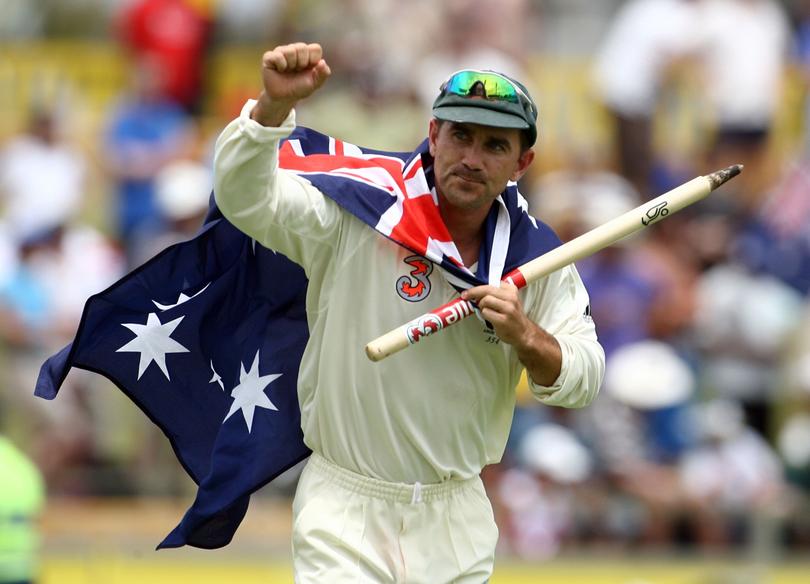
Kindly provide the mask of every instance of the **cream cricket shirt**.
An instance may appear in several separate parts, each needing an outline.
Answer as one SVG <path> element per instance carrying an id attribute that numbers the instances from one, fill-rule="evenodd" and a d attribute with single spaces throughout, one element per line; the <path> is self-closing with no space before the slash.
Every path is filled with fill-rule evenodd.
<path id="1" fill-rule="evenodd" d="M 348 470 L 387 481 L 424 484 L 476 476 L 485 465 L 501 460 L 511 423 L 515 399 L 515 388 L 523 368 L 510 346 L 500 341 L 474 316 L 376 364 L 367 359 L 363 348 L 368 341 L 458 296 L 436 267 L 428 263 L 428 275 L 415 275 L 414 254 L 384 237 L 343 210 L 303 178 L 278 168 L 278 143 L 295 128 L 294 111 L 280 128 L 267 128 L 248 118 L 253 102 L 248 102 L 239 117 L 227 126 L 217 141 L 215 156 L 215 188 L 217 205 L 230 222 L 263 245 L 286 255 L 304 268 L 309 280 L 306 304 L 310 336 L 301 364 L 298 387 L 305 443 L 314 451 Z M 522 299 L 530 317 L 559 340 L 563 351 L 562 371 L 554 387 L 531 387 L 538 400 L 549 405 L 580 407 L 589 403 L 597 393 L 604 371 L 604 353 L 597 341 L 594 324 L 585 314 L 589 298 L 575 269 L 569 266 L 522 290 Z M 397 283 L 402 278 L 427 291 L 408 300 L 400 295 Z"/>

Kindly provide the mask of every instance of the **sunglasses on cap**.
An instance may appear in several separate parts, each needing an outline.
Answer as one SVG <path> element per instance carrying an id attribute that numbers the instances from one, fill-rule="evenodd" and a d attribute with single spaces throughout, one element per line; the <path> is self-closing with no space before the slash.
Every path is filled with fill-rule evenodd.
<path id="1" fill-rule="evenodd" d="M 440 89 L 441 95 L 450 94 L 466 98 L 481 98 L 492 101 L 508 102 L 518 104 L 529 111 L 530 115 L 536 118 L 537 112 L 532 101 L 521 88 L 508 78 L 500 74 L 491 71 L 461 70 L 451 75 L 442 85 Z"/>

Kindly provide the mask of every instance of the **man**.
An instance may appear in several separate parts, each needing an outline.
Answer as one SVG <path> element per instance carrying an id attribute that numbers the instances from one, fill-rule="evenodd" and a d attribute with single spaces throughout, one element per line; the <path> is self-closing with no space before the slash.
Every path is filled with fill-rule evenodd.
<path id="1" fill-rule="evenodd" d="M 696 31 L 700 28 L 699 2 L 692 0 L 631 0 L 621 4 L 610 22 L 604 38 L 594 57 L 593 82 L 595 91 L 615 126 L 618 170 L 641 193 L 653 192 L 653 172 L 661 162 L 656 159 L 653 140 L 654 119 L 675 72 L 694 54 L 698 44 Z"/>
<path id="2" fill-rule="evenodd" d="M 525 366 L 535 395 L 543 403 L 568 407 L 583 407 L 595 397 L 603 374 L 604 357 L 587 310 L 588 298 L 574 267 L 567 267 L 522 291 L 500 282 L 500 269 L 485 285 L 465 289 L 461 295 L 476 303 L 487 326 L 472 318 L 383 362 L 371 363 L 361 349 L 368 340 L 431 309 L 422 302 L 427 297 L 438 306 L 459 293 L 433 264 L 377 234 L 300 175 L 279 168 L 279 143 L 295 129 L 295 104 L 319 89 L 331 73 L 319 45 L 300 43 L 278 47 L 262 56 L 263 91 L 257 101 L 250 101 L 216 141 L 215 188 L 217 204 L 228 220 L 260 243 L 284 254 L 303 267 L 308 277 L 307 312 L 310 336 L 301 364 L 298 389 L 305 443 L 314 451 L 299 481 L 294 506 L 293 551 L 296 582 L 485 582 L 491 575 L 498 532 L 479 474 L 483 466 L 501 460 L 515 402 L 514 388 Z M 496 73 L 465 71 L 449 79 L 436 102 L 430 124 L 425 176 L 435 183 L 435 211 L 452 239 L 444 248 L 470 273 L 492 259 L 481 254 L 492 235 L 485 227 L 509 181 L 518 181 L 533 160 L 537 109 L 523 87 Z M 410 296 L 396 283 L 408 275 L 423 288 Z M 486 95 L 469 95 L 474 81 L 483 81 Z"/>

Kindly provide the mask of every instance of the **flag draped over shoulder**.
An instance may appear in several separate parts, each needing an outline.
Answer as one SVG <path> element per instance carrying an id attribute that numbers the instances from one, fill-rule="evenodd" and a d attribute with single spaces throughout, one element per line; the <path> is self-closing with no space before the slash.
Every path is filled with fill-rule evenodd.
<path id="1" fill-rule="evenodd" d="M 247 511 L 250 494 L 310 454 L 303 441 L 296 385 L 299 365 L 308 337 L 305 304 L 307 281 L 302 268 L 285 257 L 258 244 L 229 224 L 214 206 L 199 234 L 189 241 L 172 246 L 87 301 L 74 341 L 43 364 L 34 394 L 47 399 L 55 398 L 71 366 L 99 373 L 114 382 L 167 436 L 180 462 L 199 487 L 195 500 L 177 527 L 158 546 L 215 548 L 228 545 Z M 300 127 L 281 145 L 280 166 L 303 176 L 342 207 L 385 236 L 442 266 L 449 281 L 462 288 L 499 280 L 502 274 L 560 244 L 549 228 L 528 215 L 526 203 L 512 183 L 500 197 L 485 225 L 485 241 L 476 273 L 465 268 L 438 211 L 426 142 L 412 153 L 390 153 L 361 148 Z M 358 358 L 363 358 L 363 347 L 357 347 Z"/>

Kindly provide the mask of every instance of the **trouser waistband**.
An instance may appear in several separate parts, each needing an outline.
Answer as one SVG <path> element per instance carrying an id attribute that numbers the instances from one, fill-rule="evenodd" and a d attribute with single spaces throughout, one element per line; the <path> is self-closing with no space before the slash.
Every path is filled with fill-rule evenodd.
<path id="1" fill-rule="evenodd" d="M 316 471 L 327 475 L 336 485 L 352 492 L 393 502 L 409 503 L 413 504 L 444 499 L 459 491 L 471 488 L 481 479 L 477 476 L 467 479 L 445 481 L 440 483 L 422 484 L 418 482 L 412 484 L 390 482 L 358 474 L 329 461 L 317 453 L 312 453 L 308 465 Z"/>

